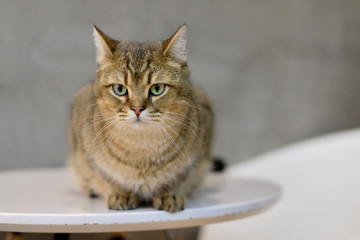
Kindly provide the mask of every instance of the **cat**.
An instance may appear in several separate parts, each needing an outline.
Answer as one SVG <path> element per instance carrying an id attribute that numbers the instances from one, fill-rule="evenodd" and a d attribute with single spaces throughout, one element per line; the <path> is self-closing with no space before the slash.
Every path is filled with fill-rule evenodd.
<path id="1" fill-rule="evenodd" d="M 195 191 L 201 183 L 212 165 L 211 154 L 213 131 L 213 115 L 212 106 L 203 91 L 192 85 L 190 78 L 190 69 L 187 63 L 186 45 L 187 41 L 187 26 L 183 25 L 168 40 L 155 42 L 115 41 L 95 26 L 93 32 L 97 55 L 96 59 L 98 64 L 95 80 L 82 87 L 75 97 L 72 107 L 68 130 L 70 153 L 70 166 L 81 189 L 91 196 L 101 196 L 107 199 L 108 209 L 124 210 L 137 208 L 141 203 L 151 203 L 154 208 L 171 212 L 184 210 L 186 197 Z"/>

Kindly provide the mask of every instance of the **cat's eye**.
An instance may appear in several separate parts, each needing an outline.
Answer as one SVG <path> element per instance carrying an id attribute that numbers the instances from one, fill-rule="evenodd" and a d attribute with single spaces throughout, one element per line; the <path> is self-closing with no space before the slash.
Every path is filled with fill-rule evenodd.
<path id="1" fill-rule="evenodd" d="M 155 84 L 151 86 L 150 90 L 150 94 L 155 96 L 159 96 L 160 95 L 165 91 L 165 86 L 166 88 L 165 84 L 158 83 L 160 84 Z"/>
<path id="2" fill-rule="evenodd" d="M 112 91 L 118 96 L 123 96 L 127 94 L 127 90 L 125 86 L 120 84 L 114 84 L 112 87 Z"/>

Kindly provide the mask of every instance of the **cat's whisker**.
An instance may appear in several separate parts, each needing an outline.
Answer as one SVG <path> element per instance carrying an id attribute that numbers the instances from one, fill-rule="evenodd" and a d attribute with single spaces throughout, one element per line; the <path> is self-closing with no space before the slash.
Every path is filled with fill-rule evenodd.
<path id="1" fill-rule="evenodd" d="M 117 140 L 121 132 L 124 127 L 125 123 L 121 123 L 123 124 L 119 125 L 115 131 L 115 133 L 114 137 L 111 142 L 112 143 L 116 138 Z"/>
<path id="2" fill-rule="evenodd" d="M 143 117 L 144 119 L 150 122 L 158 122 L 159 121 L 159 117 L 155 117 L 154 116 L 150 117 Z"/>
<path id="3" fill-rule="evenodd" d="M 187 156 L 189 156 L 186 146 L 186 145 L 183 140 L 179 135 L 178 132 L 177 132 L 169 125 L 164 121 L 162 121 L 163 124 L 175 134 L 175 136 L 179 139 L 183 146 L 184 151 L 185 149 L 186 155 Z"/>
<path id="4" fill-rule="evenodd" d="M 163 141 L 162 140 L 162 139 L 158 132 L 159 131 L 157 126 L 154 124 L 152 125 L 156 127 L 155 128 L 153 127 L 152 129 L 155 134 L 153 135 L 156 135 L 157 141 L 160 145 L 161 146 Z M 158 155 L 160 155 L 160 159 L 162 159 L 162 152 L 159 147 L 154 148 L 157 150 Z"/>
<path id="5" fill-rule="evenodd" d="M 167 115 L 171 115 L 171 116 L 179 118 L 181 120 L 185 119 L 184 118 L 188 120 L 189 122 L 195 126 L 197 126 L 193 121 L 193 120 L 186 115 L 184 114 L 173 112 L 163 112 L 167 114 Z"/>
<path id="6" fill-rule="evenodd" d="M 89 121 L 94 124 L 94 123 L 98 121 L 99 122 L 104 121 L 102 120 L 107 120 L 115 117 L 114 114 L 100 114 L 92 116 L 91 116 L 87 119 L 91 120 Z"/>
<path id="7" fill-rule="evenodd" d="M 168 115 L 173 115 L 172 117 L 180 118 L 178 119 L 181 121 L 183 121 L 183 118 L 186 118 L 194 127 L 198 128 L 196 124 L 193 121 L 193 120 L 184 114 L 173 112 L 164 111 L 164 113 L 166 113 Z"/>
<path id="8" fill-rule="evenodd" d="M 93 126 L 98 123 L 105 122 L 103 121 L 108 121 L 114 119 L 118 119 L 120 121 L 125 121 L 123 122 L 130 120 L 134 119 L 132 118 L 134 117 L 122 117 L 117 115 L 111 114 L 107 114 L 111 116 L 100 117 L 100 115 L 97 119 L 93 119 L 95 120 L 91 122 Z"/>
<path id="9" fill-rule="evenodd" d="M 169 140 L 171 141 L 171 142 L 175 147 L 174 149 L 179 153 L 182 155 L 183 155 L 180 149 L 176 143 L 173 139 L 167 132 L 164 128 L 159 122 L 155 122 L 156 125 L 159 130 L 159 132 L 164 140 L 165 140 L 165 142 Z"/>
<path id="10" fill-rule="evenodd" d="M 184 101 L 179 101 L 179 103 L 185 105 L 189 107 L 194 108 L 198 110 L 202 111 L 205 109 L 202 107 L 196 106 Z"/>
<path id="11" fill-rule="evenodd" d="M 99 120 L 113 117 L 117 117 L 113 114 L 108 114 L 106 115 L 101 115 L 92 117 L 91 119 L 95 120 Z"/>
<path id="12" fill-rule="evenodd" d="M 110 144 L 110 140 L 111 140 L 114 133 L 120 123 L 118 123 L 114 125 L 116 126 L 111 129 L 110 130 L 109 132 L 105 133 L 104 134 L 104 141 L 105 141 L 109 144 Z"/>
<path id="13" fill-rule="evenodd" d="M 167 119 L 176 123 L 185 128 L 189 131 L 196 137 L 198 137 L 197 135 L 191 127 L 187 124 L 186 124 L 180 120 L 176 118 L 168 116 L 165 116 L 164 114 L 163 118 Z M 197 130 L 197 127 L 196 128 Z"/>
<path id="14" fill-rule="evenodd" d="M 100 129 L 95 137 L 89 145 L 86 151 L 87 152 L 88 152 L 90 148 L 99 136 L 108 128 L 114 124 L 116 124 L 114 123 L 118 120 L 117 119 L 113 119 L 113 120 L 109 122 Z"/>
<path id="15" fill-rule="evenodd" d="M 89 105 L 84 108 L 89 108 L 93 107 L 97 105 L 97 103 L 96 103 Z"/>
<path id="16" fill-rule="evenodd" d="M 166 142 L 167 137 L 166 139 L 166 137 L 158 125 L 159 124 L 161 123 L 157 122 L 154 122 L 156 123 L 155 125 L 157 129 L 158 135 L 161 142 L 162 143 L 161 146 L 165 146 L 164 145 Z M 161 152 L 161 156 L 163 159 L 164 155 L 163 157 L 164 151 L 164 147 L 161 151 L 159 150 Z"/>
<path id="17" fill-rule="evenodd" d="M 147 137 L 142 138 L 145 140 L 143 140 L 145 147 L 145 149 L 149 149 L 149 145 L 150 147 L 149 142 L 149 138 Z M 152 154 L 149 152 L 147 152 L 147 156 L 145 156 L 151 158 Z"/>
<path id="18" fill-rule="evenodd" d="M 189 124 L 184 123 L 183 121 L 184 120 L 177 117 L 165 115 L 162 116 L 162 117 L 171 121 L 173 121 L 181 126 L 185 128 L 192 133 L 195 137 L 199 137 L 198 134 L 196 132 L 199 128 L 192 122 L 191 121 L 190 123 L 191 119 L 189 119 Z M 193 128 L 192 126 L 191 128 L 190 125 L 188 125 L 192 123 Z M 202 141 L 201 137 L 200 140 L 201 141 Z"/>
<path id="19" fill-rule="evenodd" d="M 117 140 L 119 136 L 121 132 L 121 131 L 123 128 L 125 124 L 126 123 L 121 123 L 121 126 L 119 123 L 118 125 L 114 131 L 114 135 L 111 140 L 110 143 L 114 143 L 113 142 L 116 138 Z"/>
<path id="20" fill-rule="evenodd" d="M 168 139 L 170 139 L 177 149 L 180 154 L 184 157 L 185 160 L 186 158 L 186 156 L 185 155 L 178 145 L 174 139 L 171 135 L 161 123 L 157 123 L 159 124 L 158 126 L 164 130 L 164 132 L 168 137 Z"/>
<path id="21" fill-rule="evenodd" d="M 115 116 L 111 116 L 113 117 L 105 117 L 101 119 L 95 120 L 91 122 L 91 125 L 93 128 L 96 124 L 108 121 L 116 120 L 118 118 Z"/>
<path id="22" fill-rule="evenodd" d="M 113 141 L 115 136 L 116 139 L 117 137 L 117 132 L 120 128 L 121 130 L 124 124 L 123 122 L 120 122 L 117 124 L 116 125 L 108 135 L 107 140 L 107 141 L 110 145 Z"/>
<path id="23" fill-rule="evenodd" d="M 202 137 L 201 139 L 197 133 L 197 132 L 199 129 L 199 127 L 195 125 L 195 123 L 189 118 L 187 118 L 189 121 L 189 124 L 188 124 L 184 123 L 183 120 L 178 117 L 171 116 L 165 115 L 161 116 L 175 122 L 184 127 L 191 132 L 194 136 L 198 138 L 198 141 L 203 142 Z M 186 115 L 178 114 L 181 115 L 184 117 L 188 117 Z M 191 126 L 189 125 L 190 123 L 193 127 L 189 127 Z"/>
<path id="24" fill-rule="evenodd" d="M 112 116 L 115 117 L 117 117 L 115 116 L 122 118 L 120 117 L 125 117 L 128 115 L 126 114 L 107 113 L 107 114 L 102 113 L 98 113 L 100 114 L 95 114 L 89 117 L 89 119 L 95 119 L 93 120 L 100 119 Z"/>
<path id="25" fill-rule="evenodd" d="M 94 114 L 88 117 L 88 119 L 91 118 L 97 117 L 102 116 L 100 117 L 105 116 L 112 116 L 115 114 L 113 113 L 109 113 L 103 114 L 105 113 L 100 113 L 98 114 Z"/>
<path id="26" fill-rule="evenodd" d="M 152 125 L 151 130 L 153 131 L 151 131 L 156 139 L 155 142 L 161 146 L 162 146 L 162 140 L 158 132 L 159 131 L 157 126 L 156 126 L 155 122 L 152 121 L 151 123 Z M 162 159 L 162 155 L 161 154 L 162 152 L 160 148 L 158 147 L 156 147 L 152 149 L 155 149 L 158 155 L 160 155 L 160 159 Z"/>

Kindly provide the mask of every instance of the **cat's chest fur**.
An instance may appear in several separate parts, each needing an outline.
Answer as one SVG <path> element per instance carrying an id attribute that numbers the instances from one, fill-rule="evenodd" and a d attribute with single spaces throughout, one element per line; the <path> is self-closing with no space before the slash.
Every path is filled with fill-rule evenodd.
<path id="1" fill-rule="evenodd" d="M 130 129 L 124 132 L 120 137 L 116 138 L 109 142 L 99 138 L 96 146 L 98 147 L 91 152 L 90 162 L 97 172 L 104 178 L 123 189 L 135 192 L 144 199 L 149 199 L 159 192 L 166 190 L 168 187 L 173 185 L 181 179 L 185 179 L 194 163 L 195 153 L 189 148 L 185 150 L 188 146 L 178 143 L 178 145 L 167 139 L 163 138 L 156 139 L 156 135 L 152 135 L 148 132 L 144 132 L 135 134 Z M 188 144 L 193 144 L 189 140 Z"/>
<path id="2" fill-rule="evenodd" d="M 132 161 L 139 161 L 140 159 L 126 159 L 126 160 L 103 153 L 101 154 L 94 154 L 92 161 L 92 165 L 97 172 L 101 174 L 103 178 L 112 183 L 113 186 L 118 185 L 122 190 L 135 192 L 143 199 L 151 199 L 156 194 L 163 191 L 168 190 L 169 186 L 173 185 L 181 179 L 185 179 L 188 174 L 191 167 L 194 162 L 194 157 L 188 159 L 181 157 L 177 157 L 177 158 L 167 162 L 156 161 L 153 157 L 147 157 L 145 156 L 141 157 L 142 165 L 128 163 Z"/>

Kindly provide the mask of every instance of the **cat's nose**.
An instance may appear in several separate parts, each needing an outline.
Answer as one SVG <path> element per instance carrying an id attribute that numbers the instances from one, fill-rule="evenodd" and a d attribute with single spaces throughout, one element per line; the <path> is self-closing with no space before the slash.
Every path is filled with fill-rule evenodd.
<path id="1" fill-rule="evenodd" d="M 144 108 L 146 107 L 140 106 L 132 106 L 131 109 L 132 110 L 135 112 L 136 116 L 140 116 L 141 112 L 146 109 Z"/>

